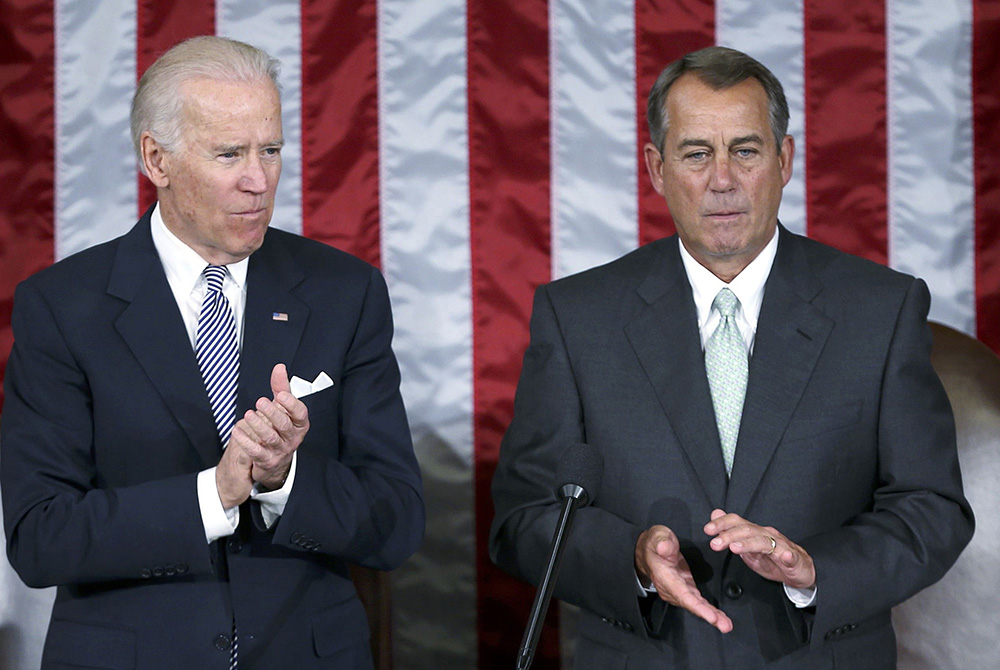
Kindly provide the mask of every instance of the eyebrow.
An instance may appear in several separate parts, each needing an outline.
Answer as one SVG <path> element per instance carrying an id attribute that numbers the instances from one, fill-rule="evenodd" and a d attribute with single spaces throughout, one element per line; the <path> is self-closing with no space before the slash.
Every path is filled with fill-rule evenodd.
<path id="1" fill-rule="evenodd" d="M 247 146 L 242 144 L 240 145 L 217 145 L 213 147 L 213 151 L 221 153 L 236 152 L 246 150 Z M 263 148 L 282 148 L 285 142 L 283 138 L 263 144 Z"/>
<path id="2" fill-rule="evenodd" d="M 744 144 L 764 144 L 763 140 L 756 132 L 748 135 L 742 136 L 735 138 L 729 142 L 728 146 L 732 147 Z M 693 148 L 714 148 L 713 144 L 707 140 L 693 138 L 684 140 L 677 145 L 678 149 Z"/>
<path id="3" fill-rule="evenodd" d="M 757 133 L 751 134 L 735 138 L 728 144 L 731 147 L 742 144 L 764 144 L 764 140 Z"/>

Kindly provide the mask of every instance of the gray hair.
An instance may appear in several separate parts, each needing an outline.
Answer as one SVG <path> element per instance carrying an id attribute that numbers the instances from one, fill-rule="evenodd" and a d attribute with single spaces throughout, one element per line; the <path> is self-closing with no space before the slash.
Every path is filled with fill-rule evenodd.
<path id="1" fill-rule="evenodd" d="M 669 121 L 666 112 L 666 99 L 669 88 L 684 74 L 690 72 L 714 90 L 723 90 L 739 84 L 750 78 L 756 79 L 764 89 L 768 99 L 769 121 L 780 154 L 782 142 L 787 132 L 789 117 L 788 105 L 781 84 L 771 71 L 758 61 L 744 53 L 727 47 L 714 46 L 687 54 L 669 65 L 662 71 L 650 92 L 647 109 L 647 120 L 652 141 L 662 154 Z"/>
<path id="2" fill-rule="evenodd" d="M 176 151 L 182 136 L 182 113 L 185 100 L 181 92 L 183 84 L 196 78 L 238 83 L 255 83 L 270 81 L 281 94 L 278 78 L 280 62 L 261 50 L 243 42 L 216 36 L 197 36 L 178 43 L 160 56 L 146 71 L 141 78 L 132 101 L 130 116 L 131 137 L 141 170 L 145 173 L 141 150 L 141 137 L 146 131 L 168 152 Z"/>

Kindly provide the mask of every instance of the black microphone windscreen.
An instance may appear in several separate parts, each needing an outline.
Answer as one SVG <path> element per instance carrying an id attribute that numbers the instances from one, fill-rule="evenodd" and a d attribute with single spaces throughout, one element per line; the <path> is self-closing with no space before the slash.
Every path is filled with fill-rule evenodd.
<path id="1" fill-rule="evenodd" d="M 566 485 L 577 485 L 586 492 L 588 501 L 592 501 L 597 495 L 603 474 L 603 457 L 599 450 L 590 444 L 582 443 L 576 443 L 568 447 L 563 453 L 556 470 L 556 493 L 562 496 L 561 489 Z"/>

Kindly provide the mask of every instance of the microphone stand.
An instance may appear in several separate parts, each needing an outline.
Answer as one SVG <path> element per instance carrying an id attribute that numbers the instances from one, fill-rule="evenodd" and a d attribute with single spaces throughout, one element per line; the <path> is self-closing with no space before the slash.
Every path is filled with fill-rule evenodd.
<path id="1" fill-rule="evenodd" d="M 517 661 L 517 670 L 528 670 L 532 664 L 541 631 L 542 623 L 546 614 L 563 554 L 564 541 L 569 532 L 575 509 L 586 504 L 588 496 L 583 488 L 575 484 L 564 484 L 560 490 L 560 495 L 565 498 L 554 535 L 548 563 L 533 603 L 527 629 L 526 629 Z"/>

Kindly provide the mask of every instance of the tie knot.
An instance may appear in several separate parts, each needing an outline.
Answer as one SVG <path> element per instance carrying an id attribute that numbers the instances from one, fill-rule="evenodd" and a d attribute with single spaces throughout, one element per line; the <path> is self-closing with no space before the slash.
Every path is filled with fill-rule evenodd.
<path id="1" fill-rule="evenodd" d="M 208 291 L 213 292 L 217 292 L 221 291 L 226 272 L 225 266 L 213 265 L 208 265 L 203 272 L 207 282 Z"/>
<path id="2" fill-rule="evenodd" d="M 735 313 L 736 309 L 739 305 L 739 300 L 729 288 L 722 288 L 713 301 L 713 306 L 720 314 L 723 318 L 728 317 L 732 317 Z"/>

